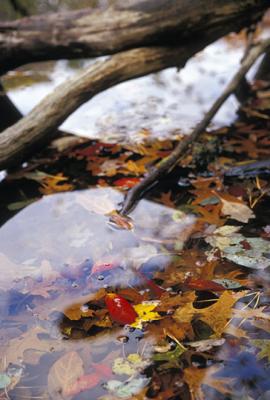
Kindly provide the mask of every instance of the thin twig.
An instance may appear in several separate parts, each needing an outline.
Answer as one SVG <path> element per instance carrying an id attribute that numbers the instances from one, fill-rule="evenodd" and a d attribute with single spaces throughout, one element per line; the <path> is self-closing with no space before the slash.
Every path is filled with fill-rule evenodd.
<path id="1" fill-rule="evenodd" d="M 125 199 L 119 214 L 125 215 L 129 214 L 143 194 L 159 181 L 161 177 L 170 172 L 179 162 L 185 154 L 184 152 L 190 148 L 192 144 L 205 130 L 217 112 L 230 95 L 234 93 L 238 86 L 258 57 L 270 48 L 270 39 L 267 39 L 251 46 L 243 62 L 234 76 L 223 92 L 214 103 L 201 121 L 197 124 L 192 133 L 180 142 L 169 156 L 158 163 L 140 183 L 132 188 L 128 193 Z"/>

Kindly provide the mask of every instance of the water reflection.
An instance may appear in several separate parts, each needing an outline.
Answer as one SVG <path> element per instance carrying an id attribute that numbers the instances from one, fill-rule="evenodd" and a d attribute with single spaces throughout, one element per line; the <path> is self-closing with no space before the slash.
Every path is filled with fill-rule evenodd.
<path id="1" fill-rule="evenodd" d="M 1 308 L 1 357 L 7 367 L 15 369 L 11 378 L 16 382 L 15 375 L 20 373 L 18 387 L 14 384 L 14 398 L 24 398 L 27 387 L 33 397 L 47 398 L 47 378 L 49 382 L 49 395 L 53 398 L 67 398 L 59 392 L 59 382 L 51 382 L 50 373 L 52 366 L 60 358 L 75 352 L 84 362 L 84 375 L 99 374 L 96 369 L 101 362 L 110 363 L 115 359 L 123 356 L 123 350 L 127 355 L 144 353 L 144 358 L 150 358 L 151 338 L 146 343 L 142 339 L 142 331 L 119 326 L 112 328 L 108 314 L 104 310 L 104 289 L 121 292 L 127 290 L 125 296 L 143 296 L 151 289 L 136 273 L 136 269 L 142 266 L 142 270 L 148 277 L 157 269 L 164 270 L 170 263 L 175 254 L 155 244 L 168 243 L 176 238 L 183 244 L 194 221 L 194 217 L 187 215 L 176 223 L 173 218 L 174 210 L 149 201 L 143 200 L 131 216 L 136 222 L 133 230 L 112 230 L 108 223 L 108 218 L 104 214 L 114 209 L 122 199 L 122 194 L 112 189 L 93 189 L 85 191 L 59 194 L 48 196 L 27 207 L 3 225 L 0 230 L 1 255 L 0 264 L 2 274 L 0 286 Z M 101 385 L 107 381 L 102 374 L 91 398 L 97 398 L 108 391 Z M 118 263 L 117 267 L 96 273 L 93 269 L 94 265 L 105 262 Z M 145 376 L 137 380 L 135 388 L 130 388 L 130 394 L 135 393 L 149 381 Z M 124 373 L 118 384 L 125 382 L 127 377 Z M 141 363 L 139 370 L 143 370 L 146 365 Z M 118 392 L 125 389 L 119 386 Z M 96 314 L 92 319 L 91 312 Z"/>
<path id="2" fill-rule="evenodd" d="M 180 132 L 188 133 L 209 107 L 233 74 L 242 56 L 242 46 L 237 44 L 233 47 L 224 40 L 219 40 L 191 59 L 181 71 L 171 68 L 161 72 L 120 84 L 96 96 L 84 105 L 65 121 L 62 128 L 66 131 L 91 138 L 100 138 L 107 141 L 139 141 L 144 139 L 146 134 L 151 134 L 160 137 L 177 137 Z M 27 114 L 36 104 L 62 82 L 75 74 L 78 69 L 89 65 L 96 60 L 80 60 L 76 61 L 59 61 L 55 63 L 39 63 L 37 72 L 35 66 L 28 66 L 23 68 L 18 72 L 8 74 L 4 82 L 6 88 L 11 99 L 23 114 Z M 230 123 L 235 117 L 238 106 L 236 99 L 230 98 L 215 117 L 214 122 L 215 127 Z"/>

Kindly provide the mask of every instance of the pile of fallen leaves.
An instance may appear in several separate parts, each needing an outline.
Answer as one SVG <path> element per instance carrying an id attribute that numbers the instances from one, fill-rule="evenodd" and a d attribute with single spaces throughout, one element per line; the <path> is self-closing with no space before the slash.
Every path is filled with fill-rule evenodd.
<path id="1" fill-rule="evenodd" d="M 269 174 L 270 144 L 269 130 L 270 118 L 270 86 L 261 83 L 250 102 L 241 108 L 241 120 L 228 128 L 205 134 L 175 170 L 152 193 L 152 197 L 140 203 L 129 219 L 120 217 L 115 210 L 124 192 L 139 182 L 146 170 L 168 154 L 176 145 L 172 141 L 157 141 L 125 146 L 95 142 L 67 137 L 60 139 L 21 170 L 9 174 L 1 184 L 2 222 L 6 220 L 25 207 L 41 204 L 42 214 L 47 213 L 48 225 L 50 209 L 56 202 L 60 207 L 56 216 L 62 220 L 54 240 L 46 247 L 47 236 L 36 237 L 34 231 L 31 237 L 32 259 L 16 261 L 2 253 L 0 261 L 5 274 L 0 284 L 2 321 L 0 347 L 2 361 L 0 379 L 1 398 L 86 399 L 114 400 L 119 399 L 185 399 L 265 399 L 270 397 L 269 368 L 270 352 L 269 276 L 270 256 Z M 255 163 L 264 159 L 264 168 Z M 53 194 L 36 203 L 38 198 Z M 62 222 L 70 221 L 64 230 Z"/>

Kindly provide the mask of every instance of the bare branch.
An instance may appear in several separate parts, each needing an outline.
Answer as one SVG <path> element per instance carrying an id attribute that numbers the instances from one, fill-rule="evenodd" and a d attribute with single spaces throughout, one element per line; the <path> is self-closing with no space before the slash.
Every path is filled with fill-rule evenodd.
<path id="1" fill-rule="evenodd" d="M 184 153 L 192 144 L 205 130 L 217 112 L 230 95 L 235 92 L 239 84 L 243 79 L 250 68 L 258 58 L 263 53 L 270 49 L 270 39 L 269 39 L 250 47 L 248 54 L 244 58 L 243 62 L 234 76 L 223 92 L 214 103 L 202 120 L 195 128 L 192 133 L 180 142 L 173 151 L 170 156 L 158 163 L 156 167 L 137 185 L 129 191 L 125 199 L 121 212 L 122 215 L 126 215 L 131 212 L 134 207 L 145 191 L 149 190 L 160 178 L 172 170 L 179 162 L 184 155 Z"/>
<path id="2" fill-rule="evenodd" d="M 24 159 L 28 155 L 38 146 L 42 145 L 53 137 L 58 126 L 75 110 L 86 101 L 90 99 L 98 93 L 115 85 L 121 82 L 161 70 L 168 67 L 183 65 L 187 59 L 195 53 L 198 49 L 196 44 L 185 47 L 151 47 L 131 50 L 114 55 L 108 60 L 96 63 L 68 81 L 59 86 L 33 109 L 29 114 L 14 125 L 4 131 L 0 135 L 0 169 L 4 169 L 13 165 Z"/>

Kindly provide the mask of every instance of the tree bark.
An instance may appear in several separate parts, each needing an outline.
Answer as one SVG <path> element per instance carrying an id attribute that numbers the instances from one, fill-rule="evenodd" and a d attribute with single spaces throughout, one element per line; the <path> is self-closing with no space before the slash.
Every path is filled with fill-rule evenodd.
<path id="1" fill-rule="evenodd" d="M 269 5 L 269 0 L 135 0 L 129 0 L 125 6 L 119 5 L 104 11 L 98 10 L 85 9 L 74 12 L 57 13 L 48 15 L 31 17 L 15 21 L 0 23 L 0 75 L 25 63 L 51 59 L 90 57 L 116 53 L 123 50 L 144 46 L 153 46 L 180 45 L 187 42 L 191 38 L 195 40 L 201 40 L 205 33 L 212 34 L 213 40 L 232 31 L 236 31 L 258 20 Z"/>

